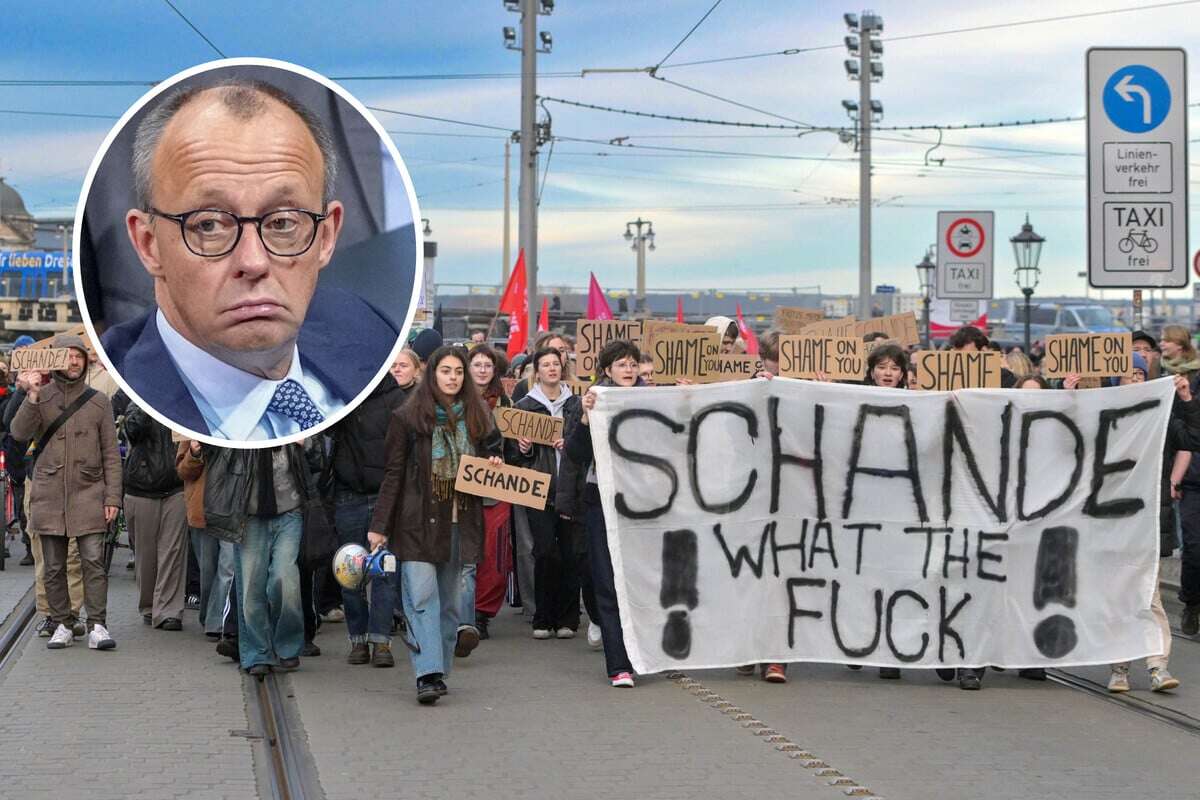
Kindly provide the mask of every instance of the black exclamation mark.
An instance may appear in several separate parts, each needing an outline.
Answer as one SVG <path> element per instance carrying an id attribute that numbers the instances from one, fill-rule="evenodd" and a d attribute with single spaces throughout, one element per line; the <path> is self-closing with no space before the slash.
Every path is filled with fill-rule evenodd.
<path id="1" fill-rule="evenodd" d="M 665 532 L 663 536 L 662 557 L 662 584 L 660 594 L 660 603 L 664 609 L 682 605 L 687 608 L 670 610 L 663 630 L 662 647 L 665 653 L 677 659 L 686 659 L 690 652 L 692 635 L 688 612 L 698 605 L 697 581 L 698 577 L 698 541 L 695 532 L 686 529 Z"/>
<path id="2" fill-rule="evenodd" d="M 1076 606 L 1078 532 L 1073 527 L 1050 527 L 1042 532 L 1036 559 L 1033 595 L 1034 608 L 1040 611 L 1049 603 L 1057 603 L 1071 609 Z M 1034 629 L 1034 644 L 1041 653 L 1050 658 L 1061 658 L 1071 652 L 1079 642 L 1073 619 L 1061 614 L 1055 614 L 1042 620 Z"/>

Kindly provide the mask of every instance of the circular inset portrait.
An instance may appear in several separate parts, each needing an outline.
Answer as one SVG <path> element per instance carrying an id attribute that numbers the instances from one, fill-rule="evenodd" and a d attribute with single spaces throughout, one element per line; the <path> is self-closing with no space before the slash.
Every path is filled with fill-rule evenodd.
<path id="1" fill-rule="evenodd" d="M 126 113 L 106 138 L 85 179 L 76 219 L 77 289 L 84 322 L 99 357 L 131 400 L 182 435 L 219 446 L 260 447 L 289 443 L 333 424 L 359 404 L 387 374 L 415 310 L 420 277 L 415 219 L 420 219 L 414 191 L 400 155 L 378 121 L 344 89 L 312 71 L 284 62 L 261 59 L 225 59 L 191 68 L 156 86 Z"/>

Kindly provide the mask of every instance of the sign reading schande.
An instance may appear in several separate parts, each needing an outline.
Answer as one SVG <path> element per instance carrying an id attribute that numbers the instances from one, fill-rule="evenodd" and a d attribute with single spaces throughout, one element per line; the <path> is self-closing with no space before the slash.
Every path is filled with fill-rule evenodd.
<path id="1" fill-rule="evenodd" d="M 1186 54 L 1180 49 L 1092 48 L 1087 53 L 1089 231 L 1089 282 L 1096 288 L 1179 288 L 1187 285 L 1187 178 Z"/>
<path id="2" fill-rule="evenodd" d="M 718 385 L 687 393 L 634 388 L 602 388 L 590 418 L 624 640 L 632 665 L 639 673 L 769 662 L 808 661 L 906 667 L 1006 666 L 1023 667 L 1113 663 L 1162 652 L 1161 635 L 1150 608 L 1157 581 L 1157 539 L 1162 452 L 1174 388 L 1168 380 L 1081 392 L 916 392 L 779 379 Z"/>
<path id="3" fill-rule="evenodd" d="M 943 211 L 937 214 L 937 262 L 935 292 L 939 299 L 986 300 L 993 296 L 994 213 L 990 211 L 963 212 Z"/>

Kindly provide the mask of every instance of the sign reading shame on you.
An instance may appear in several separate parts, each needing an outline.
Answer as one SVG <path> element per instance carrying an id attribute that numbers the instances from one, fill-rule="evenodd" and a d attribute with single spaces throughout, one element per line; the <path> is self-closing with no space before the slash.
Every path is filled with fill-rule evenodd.
<path id="1" fill-rule="evenodd" d="M 1174 388 L 1169 380 L 1081 392 L 964 391 L 911 392 L 778 378 L 705 387 L 599 389 L 591 427 L 626 648 L 637 672 L 769 662 L 808 661 L 891 666 L 1058 666 L 1120 662 L 1162 652 L 1162 641 L 1150 610 L 1157 569 L 1158 502 L 1163 446 Z"/>

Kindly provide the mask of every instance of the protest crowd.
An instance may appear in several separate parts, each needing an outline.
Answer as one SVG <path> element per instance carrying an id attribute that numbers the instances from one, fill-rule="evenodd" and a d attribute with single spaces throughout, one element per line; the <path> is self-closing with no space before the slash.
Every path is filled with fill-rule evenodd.
<path id="1" fill-rule="evenodd" d="M 81 641 L 101 652 L 118 647 L 106 624 L 109 560 L 125 546 L 138 584 L 138 609 L 146 626 L 207 636 L 219 653 L 253 675 L 299 669 L 304 659 L 321 655 L 317 632 L 345 631 L 349 665 L 393 668 L 398 656 L 411 662 L 418 703 L 433 704 L 448 693 L 454 662 L 487 645 L 492 620 L 507 607 L 524 616 L 532 640 L 565 640 L 580 636 L 603 655 L 603 674 L 613 687 L 634 687 L 636 671 L 626 651 L 605 508 L 596 469 L 597 449 L 608 445 L 592 438 L 589 417 L 603 401 L 591 387 L 655 387 L 663 365 L 634 337 L 605 340 L 583 357 L 572 334 L 547 330 L 501 353 L 479 329 L 465 342 L 447 345 L 433 328 L 416 331 L 363 403 L 335 425 L 301 443 L 255 450 L 217 447 L 180 439 L 125 396 L 81 336 L 58 336 L 51 345 L 73 353 L 65 370 L 11 373 L 2 409 L 3 449 L 26 553 L 23 563 L 36 566 L 39 633 L 53 650 Z M 997 352 L 1000 389 L 1072 392 L 1105 385 L 1171 380 L 1175 391 L 1163 462 L 1158 556 L 1183 548 L 1180 629 L 1190 636 L 1200 630 L 1200 462 L 1190 463 L 1200 441 L 1200 358 L 1187 329 L 1170 325 L 1159 334 L 1132 333 L 1129 373 L 1113 377 L 1047 376 L 1045 350 Z M 860 373 L 832 375 L 818 369 L 807 378 L 921 392 L 917 346 L 879 330 L 853 334 L 862 343 Z M 749 381 L 793 376 L 779 350 L 804 328 L 754 333 L 740 321 L 718 316 L 701 326 L 676 325 L 676 331 L 708 332 L 722 356 L 747 360 Z M 529 469 L 543 476 L 541 508 L 458 490 L 471 459 L 481 476 L 488 469 Z M 363 589 L 346 587 L 335 578 L 334 552 L 347 543 L 395 555 L 395 569 L 379 572 Z M 1172 631 L 1157 590 L 1151 607 L 1163 634 L 1163 652 L 1145 659 L 1153 691 L 1168 691 L 1180 685 L 1167 669 Z M 945 344 L 948 352 L 979 353 L 996 350 L 982 330 L 963 326 Z M 775 683 L 788 682 L 787 663 L 742 664 L 737 672 Z M 939 669 L 963 689 L 981 689 L 985 668 Z M 1130 664 L 1113 664 L 1109 691 L 1130 691 Z M 877 667 L 879 679 L 902 679 L 899 667 Z M 198 629 L 183 626 L 185 608 L 197 612 Z M 1026 668 L 1020 678 L 1045 679 L 1043 668 Z M 669 383 L 701 384 L 681 371 Z"/>

